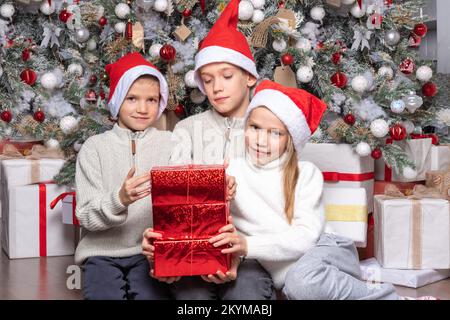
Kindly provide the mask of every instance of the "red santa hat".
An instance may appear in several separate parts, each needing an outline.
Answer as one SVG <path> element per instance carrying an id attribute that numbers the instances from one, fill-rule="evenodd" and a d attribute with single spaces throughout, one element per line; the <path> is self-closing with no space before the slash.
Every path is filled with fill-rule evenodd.
<path id="1" fill-rule="evenodd" d="M 160 94 L 158 119 L 166 107 L 167 104 L 169 91 L 167 81 L 160 71 L 152 64 L 145 59 L 142 55 L 137 52 L 127 54 L 113 63 L 106 65 L 105 70 L 110 78 L 110 89 L 108 99 L 108 104 L 111 114 L 115 119 L 118 116 L 120 108 L 131 86 L 136 79 L 143 75 L 151 75 L 155 77 L 159 80 Z"/>
<path id="2" fill-rule="evenodd" d="M 287 128 L 292 138 L 297 154 L 300 154 L 303 147 L 317 128 L 324 113 L 327 107 L 326 103 L 321 100 L 312 94 L 304 90 L 290 87 L 286 87 L 272 81 L 264 80 L 256 87 L 254 96 L 251 101 L 247 111 L 247 117 L 253 109 L 262 106 L 266 107 L 274 113 L 284 124 Z"/>
<path id="3" fill-rule="evenodd" d="M 220 62 L 226 62 L 242 68 L 257 78 L 258 78 L 255 62 L 246 38 L 241 32 L 237 30 L 238 18 L 239 0 L 231 0 L 207 35 L 202 41 L 200 45 L 199 50 L 195 57 L 195 80 L 200 90 L 205 94 L 205 90 L 200 76 L 199 69 L 203 66 L 211 63 Z"/>

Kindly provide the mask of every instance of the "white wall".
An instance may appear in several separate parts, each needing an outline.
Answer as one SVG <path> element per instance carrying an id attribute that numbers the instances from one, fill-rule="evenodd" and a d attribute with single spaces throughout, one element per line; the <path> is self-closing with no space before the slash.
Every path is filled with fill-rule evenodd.
<path id="1" fill-rule="evenodd" d="M 443 73 L 450 74 L 450 0 L 436 0 L 436 10 L 437 32 L 437 71 Z"/>

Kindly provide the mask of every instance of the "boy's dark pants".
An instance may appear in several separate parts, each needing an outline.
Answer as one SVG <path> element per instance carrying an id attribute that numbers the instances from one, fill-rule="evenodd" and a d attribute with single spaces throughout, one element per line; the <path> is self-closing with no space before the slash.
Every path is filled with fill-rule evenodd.
<path id="1" fill-rule="evenodd" d="M 88 300 L 152 300 L 175 299 L 188 299 L 255 300 L 275 299 L 275 293 L 270 276 L 256 260 L 244 260 L 240 265 L 238 271 L 238 278 L 234 281 L 219 285 L 206 282 L 199 277 L 184 277 L 180 280 L 170 285 L 148 276 L 150 268 L 146 258 L 139 254 L 130 257 L 116 258 L 97 256 L 88 258 L 83 267 L 84 271 L 83 290 L 84 298 Z"/>

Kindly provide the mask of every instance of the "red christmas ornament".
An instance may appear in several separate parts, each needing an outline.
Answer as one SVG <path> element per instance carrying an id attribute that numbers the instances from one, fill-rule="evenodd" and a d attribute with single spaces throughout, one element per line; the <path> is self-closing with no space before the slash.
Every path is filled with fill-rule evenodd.
<path id="1" fill-rule="evenodd" d="M 408 75 L 413 73 L 415 69 L 415 65 L 414 61 L 410 58 L 405 58 L 407 59 L 403 60 L 399 67 L 400 71 Z"/>
<path id="2" fill-rule="evenodd" d="M 44 112 L 39 109 L 33 114 L 33 118 L 37 121 L 42 123 L 45 120 L 45 116 Z"/>
<path id="3" fill-rule="evenodd" d="M 99 20 L 98 22 L 101 27 L 103 27 L 107 24 L 107 20 L 106 17 L 102 16 Z"/>
<path id="4" fill-rule="evenodd" d="M 430 82 L 428 82 L 424 84 L 422 88 L 422 92 L 425 97 L 434 97 L 437 93 L 437 87 L 434 83 Z"/>
<path id="5" fill-rule="evenodd" d="M 98 80 L 97 76 L 95 75 L 91 75 L 89 79 L 90 86 L 91 84 L 92 86 L 96 84 Z"/>
<path id="6" fill-rule="evenodd" d="M 174 113 L 179 117 L 183 116 L 185 114 L 185 110 L 183 105 L 182 104 L 178 104 L 174 110 Z"/>
<path id="7" fill-rule="evenodd" d="M 126 25 L 125 35 L 126 39 L 131 40 L 133 35 L 133 33 L 132 29 L 133 25 L 132 26 L 131 20 L 128 20 L 127 24 Z"/>
<path id="8" fill-rule="evenodd" d="M 8 123 L 12 120 L 12 114 L 9 110 L 5 110 L 1 112 L 0 115 L 1 120 L 2 120 Z"/>
<path id="9" fill-rule="evenodd" d="M 31 55 L 30 50 L 27 48 L 23 50 L 22 53 L 21 57 L 24 62 L 28 61 L 30 59 Z"/>
<path id="10" fill-rule="evenodd" d="M 324 43 L 322 42 L 318 42 L 316 46 L 316 49 L 319 50 L 320 50 L 324 47 Z"/>
<path id="11" fill-rule="evenodd" d="M 284 1 L 280 1 L 277 6 L 279 8 L 284 8 L 285 6 L 285 5 Z"/>
<path id="12" fill-rule="evenodd" d="M 184 9 L 186 10 L 183 10 L 182 14 L 184 18 L 189 18 L 191 16 L 192 12 L 192 10 L 188 9 Z"/>
<path id="13" fill-rule="evenodd" d="M 85 100 L 91 102 L 96 102 L 97 98 L 96 92 L 92 89 L 91 89 L 87 90 L 87 91 L 85 95 Z"/>
<path id="14" fill-rule="evenodd" d="M 291 54 L 287 53 L 283 55 L 282 54 L 281 61 L 283 64 L 284 65 L 290 65 L 294 62 L 294 58 Z"/>
<path id="15" fill-rule="evenodd" d="M 420 24 L 416 24 L 413 30 L 416 35 L 420 37 L 424 37 L 427 33 L 428 28 L 427 28 L 426 24 L 422 23 L 418 23 Z"/>
<path id="16" fill-rule="evenodd" d="M 332 62 L 336 65 L 339 64 L 340 60 L 341 62 L 341 57 L 342 57 L 340 53 L 338 52 L 334 53 L 333 53 L 331 58 Z"/>
<path id="17" fill-rule="evenodd" d="M 381 158 L 382 154 L 382 152 L 379 148 L 375 148 L 371 153 L 372 158 L 376 160 Z"/>
<path id="18" fill-rule="evenodd" d="M 71 16 L 72 14 L 65 9 L 64 9 L 60 12 L 59 17 L 60 21 L 63 21 L 61 22 L 66 23 Z"/>
<path id="19" fill-rule="evenodd" d="M 353 114 L 349 113 L 344 116 L 344 122 L 351 126 L 355 124 L 356 120 L 355 116 Z"/>
<path id="20" fill-rule="evenodd" d="M 336 87 L 340 88 L 344 88 L 347 84 L 347 77 L 344 73 L 340 72 L 336 72 L 331 78 L 331 81 Z"/>
<path id="21" fill-rule="evenodd" d="M 169 63 L 174 61 L 176 56 L 176 50 L 173 46 L 169 44 L 164 44 L 160 50 L 160 56 L 162 59 L 164 61 Z"/>
<path id="22" fill-rule="evenodd" d="M 10 47 L 14 46 L 15 43 L 14 40 L 10 39 L 8 39 L 6 44 L 6 48 L 12 48 Z"/>
<path id="23" fill-rule="evenodd" d="M 408 41 L 408 45 L 413 48 L 418 48 L 420 46 L 422 39 L 422 38 L 414 33 L 411 33 Z"/>
<path id="24" fill-rule="evenodd" d="M 398 141 L 403 140 L 407 137 L 407 132 L 405 127 L 400 124 L 396 124 L 392 126 L 389 131 L 390 135 L 390 137 L 394 140 Z"/>
<path id="25" fill-rule="evenodd" d="M 37 77 L 36 73 L 33 70 L 29 69 L 25 69 L 20 75 L 22 81 L 31 86 L 32 86 L 35 84 Z"/>
<path id="26" fill-rule="evenodd" d="M 102 89 L 99 93 L 99 95 L 102 101 L 103 100 L 105 99 L 105 93 Z"/>

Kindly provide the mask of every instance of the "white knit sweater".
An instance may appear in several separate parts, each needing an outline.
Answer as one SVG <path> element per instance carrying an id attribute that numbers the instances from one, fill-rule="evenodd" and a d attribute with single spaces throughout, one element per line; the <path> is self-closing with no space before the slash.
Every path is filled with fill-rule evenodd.
<path id="1" fill-rule="evenodd" d="M 135 165 L 136 169 L 135 176 L 148 172 L 153 166 L 162 165 L 167 165 L 174 144 L 171 138 L 171 132 L 161 131 L 154 128 L 149 128 L 144 131 L 133 132 L 128 129 L 122 128 L 115 124 L 112 130 L 91 137 L 85 141 L 77 157 L 76 176 L 76 192 L 77 200 L 76 215 L 82 227 L 82 237 L 75 252 L 75 262 L 81 265 L 86 258 L 93 256 L 126 257 L 141 253 L 142 232 L 148 227 L 152 227 L 152 217 L 151 196 L 141 199 L 126 207 L 119 201 L 119 191 L 130 168 Z M 135 156 L 132 155 L 132 140 L 135 140 Z"/>
<path id="2" fill-rule="evenodd" d="M 284 202 L 282 182 L 283 172 L 282 167 L 286 155 L 264 166 L 255 166 L 248 157 L 243 157 L 232 160 L 227 171 L 229 175 L 235 176 L 237 183 L 237 193 L 235 199 L 231 204 L 231 211 L 236 228 L 246 237 L 248 248 L 247 258 L 257 259 L 271 275 L 276 288 L 280 290 L 284 285 L 285 277 L 289 267 L 301 257 L 309 248 L 313 247 L 324 230 L 325 222 L 325 215 L 321 198 L 323 186 L 323 176 L 321 172 L 314 164 L 304 161 L 298 163 L 300 172 L 295 191 L 294 217 L 290 226 L 284 211 Z"/>

